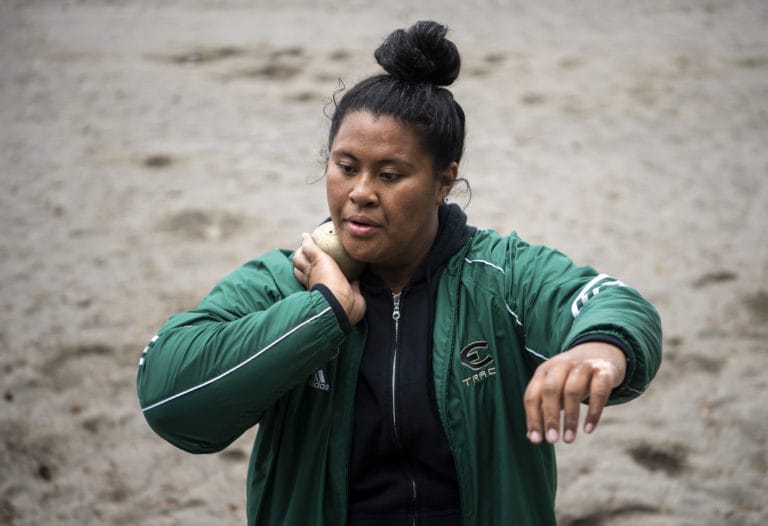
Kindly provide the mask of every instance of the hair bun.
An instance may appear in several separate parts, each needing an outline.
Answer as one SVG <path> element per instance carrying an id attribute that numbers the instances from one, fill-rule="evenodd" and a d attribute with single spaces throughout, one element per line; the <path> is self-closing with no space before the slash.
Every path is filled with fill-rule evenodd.
<path id="1" fill-rule="evenodd" d="M 434 21 L 419 21 L 406 30 L 400 29 L 392 32 L 375 52 L 376 61 L 395 79 L 415 83 L 429 83 L 439 86 L 447 86 L 453 83 L 458 76 L 460 69 L 460 55 L 454 43 L 445 38 L 448 28 Z"/>

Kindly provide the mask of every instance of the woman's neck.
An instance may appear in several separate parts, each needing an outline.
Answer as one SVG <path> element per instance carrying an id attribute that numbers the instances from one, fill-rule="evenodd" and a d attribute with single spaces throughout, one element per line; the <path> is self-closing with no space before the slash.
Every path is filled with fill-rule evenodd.
<path id="1" fill-rule="evenodd" d="M 381 279 L 393 293 L 397 293 L 407 286 L 411 279 L 419 268 L 423 263 L 432 247 L 437 233 L 437 224 L 435 226 L 431 235 L 426 237 L 422 246 L 415 250 L 410 251 L 410 253 L 400 261 L 395 262 L 370 265 L 370 270 Z"/>
<path id="2" fill-rule="evenodd" d="M 433 236 L 429 243 L 425 245 L 423 249 L 411 257 L 404 263 L 393 265 L 371 265 L 370 269 L 372 273 L 377 275 L 387 286 L 393 293 L 397 293 L 403 290 L 408 284 L 413 276 L 427 257 L 434 241 L 435 237 Z"/>

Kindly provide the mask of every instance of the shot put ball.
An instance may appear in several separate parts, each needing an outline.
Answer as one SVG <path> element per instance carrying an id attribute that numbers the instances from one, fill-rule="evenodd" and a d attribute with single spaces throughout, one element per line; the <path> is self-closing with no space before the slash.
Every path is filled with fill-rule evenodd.
<path id="1" fill-rule="evenodd" d="M 346 251 L 343 247 L 336 233 L 335 228 L 333 223 L 329 221 L 321 225 L 314 230 L 311 235 L 314 241 L 320 248 L 334 259 L 348 280 L 353 280 L 363 271 L 365 264 L 353 259 Z"/>

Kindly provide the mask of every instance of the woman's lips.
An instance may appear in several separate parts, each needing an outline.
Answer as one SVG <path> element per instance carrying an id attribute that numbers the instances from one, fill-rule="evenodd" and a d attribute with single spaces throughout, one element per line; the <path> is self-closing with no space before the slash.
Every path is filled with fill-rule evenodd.
<path id="1" fill-rule="evenodd" d="M 369 236 L 380 226 L 366 217 L 358 216 L 352 216 L 347 218 L 345 222 L 350 233 L 355 236 Z"/>

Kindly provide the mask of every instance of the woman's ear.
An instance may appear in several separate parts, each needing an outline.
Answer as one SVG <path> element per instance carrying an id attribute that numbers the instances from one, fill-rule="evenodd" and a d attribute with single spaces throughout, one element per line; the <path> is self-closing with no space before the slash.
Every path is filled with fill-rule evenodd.
<path id="1" fill-rule="evenodd" d="M 440 185 L 437 194 L 437 204 L 440 205 L 444 203 L 453 187 L 458 175 L 458 163 L 452 162 L 446 170 L 440 175 Z"/>

